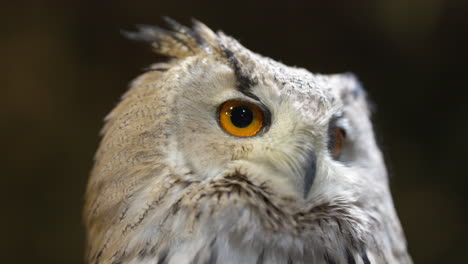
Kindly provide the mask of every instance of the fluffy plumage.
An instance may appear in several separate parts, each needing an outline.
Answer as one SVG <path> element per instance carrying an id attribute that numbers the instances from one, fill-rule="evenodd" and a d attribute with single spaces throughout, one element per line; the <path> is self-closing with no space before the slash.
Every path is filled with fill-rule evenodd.
<path id="1" fill-rule="evenodd" d="M 313 74 L 304 69 L 289 67 L 245 49 L 235 40 L 221 33 L 215 33 L 199 22 L 188 28 L 169 20 L 171 31 L 142 25 L 138 33 L 127 33 L 129 37 L 152 43 L 155 51 L 170 58 L 169 62 L 152 65 L 150 70 L 135 80 L 116 108 L 108 115 L 86 193 L 85 220 L 87 231 L 87 263 L 411 263 L 404 236 L 393 206 L 385 167 L 381 153 L 375 143 L 366 96 L 357 80 L 350 74 L 327 75 Z M 230 99 L 239 99 L 260 105 L 269 111 L 270 124 L 262 132 L 252 137 L 241 138 L 230 135 L 221 129 L 216 115 L 219 105 Z M 346 130 L 346 138 L 340 159 L 332 158 L 328 146 L 332 124 Z"/>

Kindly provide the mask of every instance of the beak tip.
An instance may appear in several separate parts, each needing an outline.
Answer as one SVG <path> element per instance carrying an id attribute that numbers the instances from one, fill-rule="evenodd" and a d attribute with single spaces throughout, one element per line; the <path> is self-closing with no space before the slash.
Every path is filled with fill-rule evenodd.
<path id="1" fill-rule="evenodd" d="M 303 196 L 304 194 L 304 200 L 308 195 L 313 184 L 315 177 L 316 174 L 317 160 L 315 153 L 311 151 L 308 156 L 307 162 L 306 163 L 304 167 L 304 191 Z"/>

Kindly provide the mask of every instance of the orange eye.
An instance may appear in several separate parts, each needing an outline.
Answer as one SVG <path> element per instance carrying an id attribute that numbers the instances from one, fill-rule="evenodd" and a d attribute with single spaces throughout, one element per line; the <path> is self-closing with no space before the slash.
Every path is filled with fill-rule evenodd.
<path id="1" fill-rule="evenodd" d="M 340 157 L 342 150 L 345 137 L 345 132 L 342 128 L 334 127 L 331 132 L 331 136 L 330 143 L 331 141 L 330 149 L 332 156 L 334 159 L 338 159 Z"/>
<path id="2" fill-rule="evenodd" d="M 222 104 L 219 111 L 219 121 L 222 128 L 231 135 L 243 137 L 248 137 L 256 135 L 262 128 L 264 124 L 264 115 L 262 110 L 257 106 L 253 104 L 241 101 L 231 100 L 233 101 L 228 101 Z"/>

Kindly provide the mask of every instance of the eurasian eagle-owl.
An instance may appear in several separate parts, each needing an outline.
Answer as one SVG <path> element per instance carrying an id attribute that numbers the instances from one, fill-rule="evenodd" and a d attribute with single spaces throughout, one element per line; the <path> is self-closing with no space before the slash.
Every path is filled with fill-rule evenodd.
<path id="1" fill-rule="evenodd" d="M 170 58 L 168 62 L 153 64 L 147 72 L 136 79 L 115 109 L 108 115 L 86 193 L 85 220 L 87 231 L 87 262 L 92 263 L 401 263 L 411 263 L 402 229 L 394 209 L 382 155 L 375 142 L 365 93 L 353 74 L 319 75 L 300 68 L 290 67 L 252 52 L 221 32 L 215 33 L 197 21 L 191 29 L 168 19 L 171 30 L 141 25 L 139 32 L 127 34 L 132 38 L 151 42 L 156 52 Z"/>

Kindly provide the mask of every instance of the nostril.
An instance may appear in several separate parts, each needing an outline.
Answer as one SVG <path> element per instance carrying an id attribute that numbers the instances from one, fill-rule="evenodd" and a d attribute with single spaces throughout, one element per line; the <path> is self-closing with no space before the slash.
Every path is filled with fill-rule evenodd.
<path id="1" fill-rule="evenodd" d="M 317 159 L 315 153 L 312 151 L 310 151 L 307 157 L 307 162 L 305 163 L 304 170 L 304 198 L 306 198 L 311 188 L 315 178 L 317 163 Z"/>

